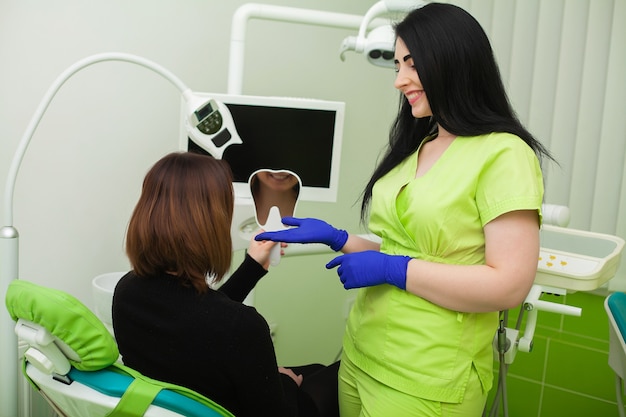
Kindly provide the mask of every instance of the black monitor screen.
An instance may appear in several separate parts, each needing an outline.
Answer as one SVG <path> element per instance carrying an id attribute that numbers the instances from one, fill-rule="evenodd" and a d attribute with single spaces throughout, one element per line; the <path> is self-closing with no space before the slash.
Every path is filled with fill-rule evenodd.
<path id="1" fill-rule="evenodd" d="M 300 178 L 304 187 L 320 187 L 325 188 L 330 186 L 336 111 L 315 109 L 276 107 L 270 106 L 224 103 L 231 112 L 235 125 L 243 143 L 230 145 L 225 151 L 222 158 L 230 164 L 236 182 L 247 182 L 251 174 L 258 169 L 286 169 L 295 172 Z M 188 149 L 195 152 L 208 153 L 188 138 Z"/>

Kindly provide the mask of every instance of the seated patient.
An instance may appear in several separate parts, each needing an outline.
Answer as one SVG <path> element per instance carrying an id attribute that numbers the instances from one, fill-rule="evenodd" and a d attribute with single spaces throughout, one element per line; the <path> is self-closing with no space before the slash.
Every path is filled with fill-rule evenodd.
<path id="1" fill-rule="evenodd" d="M 132 268 L 118 283 L 114 292 L 112 312 L 114 332 L 125 364 L 152 378 L 188 387 L 212 399 L 239 417 L 266 415 L 270 416 L 337 416 L 337 366 L 308 365 L 294 370 L 278 367 L 267 321 L 252 307 L 242 304 L 243 300 L 268 269 L 270 249 L 276 243 L 252 241 L 241 265 L 217 291 L 208 285 L 207 276 L 212 284 L 219 283 L 229 270 L 232 256 L 230 229 L 234 205 L 231 171 L 226 163 L 204 155 L 183 152 L 169 154 L 155 164 L 144 179 L 142 193 L 131 217 L 126 236 L 126 249 Z"/>

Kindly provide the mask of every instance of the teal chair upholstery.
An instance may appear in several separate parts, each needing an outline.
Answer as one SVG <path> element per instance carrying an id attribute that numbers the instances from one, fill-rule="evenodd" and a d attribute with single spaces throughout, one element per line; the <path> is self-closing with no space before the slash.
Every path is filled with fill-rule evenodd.
<path id="1" fill-rule="evenodd" d="M 24 353 L 23 368 L 24 374 L 34 388 L 42 395 L 59 415 L 68 417 L 99 416 L 126 417 L 149 416 L 234 417 L 230 412 L 206 397 L 184 387 L 151 379 L 120 363 L 116 342 L 104 325 L 88 308 L 70 294 L 22 280 L 14 280 L 8 287 L 5 301 L 8 312 L 16 323 L 16 332 L 20 341 L 29 345 Z"/>
<path id="2" fill-rule="evenodd" d="M 623 399 L 624 391 L 624 380 L 626 376 L 626 344 L 625 340 L 626 332 L 626 293 L 620 292 L 615 292 L 606 297 L 604 304 L 609 320 L 609 365 L 615 373 L 616 394 L 619 416 L 624 417 L 625 415 Z"/>

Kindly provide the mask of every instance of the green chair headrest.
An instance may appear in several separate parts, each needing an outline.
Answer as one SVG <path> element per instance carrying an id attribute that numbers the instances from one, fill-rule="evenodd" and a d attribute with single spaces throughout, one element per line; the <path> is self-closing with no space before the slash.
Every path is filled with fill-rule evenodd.
<path id="1" fill-rule="evenodd" d="M 20 318 L 36 323 L 44 327 L 53 335 L 64 343 L 76 353 L 78 359 L 69 358 L 71 364 L 77 369 L 85 371 L 91 371 L 103 369 L 117 361 L 119 354 L 116 342 L 104 325 L 91 310 L 74 297 L 62 291 L 45 287 L 25 280 L 14 280 L 9 284 L 5 300 L 7 309 L 12 319 L 16 321 Z"/>

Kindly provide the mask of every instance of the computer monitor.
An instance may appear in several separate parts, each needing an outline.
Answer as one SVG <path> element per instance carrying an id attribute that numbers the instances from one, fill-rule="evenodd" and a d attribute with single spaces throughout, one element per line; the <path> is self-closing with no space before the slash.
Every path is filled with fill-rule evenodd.
<path id="1" fill-rule="evenodd" d="M 238 133 L 243 143 L 235 143 L 227 146 L 223 151 L 222 159 L 228 162 L 233 172 L 236 198 L 251 198 L 248 182 L 250 175 L 259 169 L 288 170 L 297 173 L 302 182 L 299 200 L 308 201 L 335 202 L 337 197 L 345 104 L 341 102 L 297 98 L 195 93 L 200 98 L 206 100 L 213 99 L 226 105 L 231 114 Z M 211 153 L 189 138 L 182 122 L 181 139 L 181 149 L 202 153 Z"/>
<path id="2" fill-rule="evenodd" d="M 302 183 L 298 201 L 336 202 L 339 180 L 340 158 L 345 110 L 345 103 L 341 102 L 299 98 L 201 93 L 193 93 L 199 104 L 212 99 L 226 106 L 232 117 L 238 135 L 243 143 L 228 144 L 219 150 L 220 155 L 212 155 L 228 162 L 233 172 L 236 203 L 233 225 L 233 240 L 235 244 L 237 234 L 247 241 L 254 216 L 251 193 L 248 183 L 250 175 L 259 169 L 288 170 L 298 174 Z M 211 154 L 210 150 L 204 148 L 189 137 L 185 120 L 188 103 L 182 102 L 180 148 L 188 151 Z M 242 247 L 241 241 L 234 249 Z"/>

